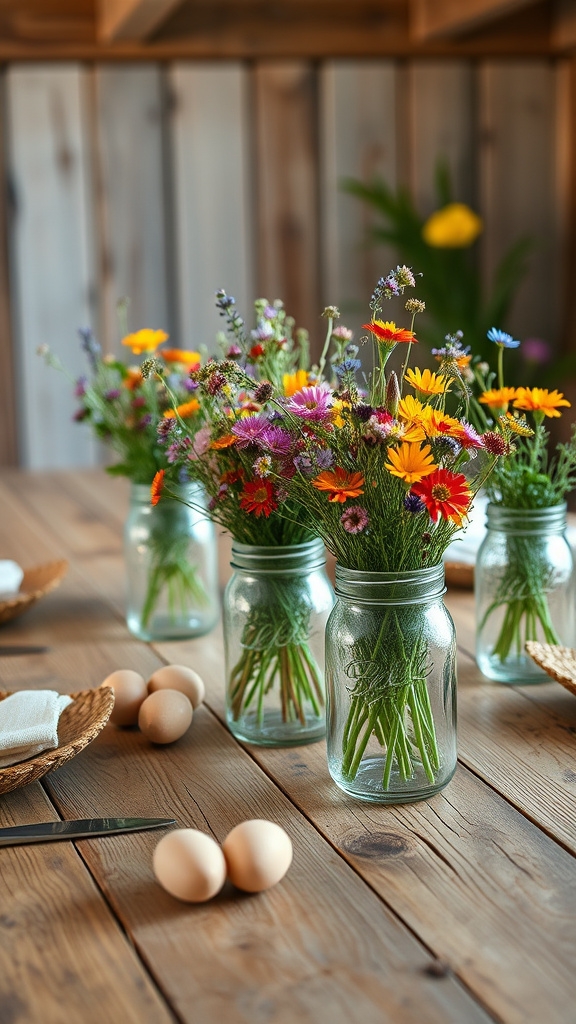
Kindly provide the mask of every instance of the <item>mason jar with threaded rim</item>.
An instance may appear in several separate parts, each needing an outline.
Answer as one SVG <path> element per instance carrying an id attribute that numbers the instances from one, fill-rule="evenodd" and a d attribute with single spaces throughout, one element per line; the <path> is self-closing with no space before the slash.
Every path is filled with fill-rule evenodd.
<path id="1" fill-rule="evenodd" d="M 479 668 L 487 678 L 507 684 L 535 684 L 549 681 L 549 676 L 534 662 L 525 649 L 526 641 L 574 646 L 576 642 L 576 579 L 573 554 L 566 538 L 566 503 L 539 509 L 514 509 L 491 503 L 487 506 L 487 532 L 478 552 L 475 569 L 476 638 L 476 657 Z"/>
<path id="2" fill-rule="evenodd" d="M 324 647 L 325 624 L 334 602 L 333 592 L 325 570 L 325 551 L 321 540 L 315 539 L 304 543 L 286 546 L 252 546 L 233 541 L 231 565 L 234 572 L 226 588 L 223 601 L 223 618 L 225 649 L 227 722 L 233 734 L 244 741 L 263 746 L 294 746 L 316 741 L 325 735 Z"/>
<path id="3" fill-rule="evenodd" d="M 205 497 L 202 487 L 194 482 L 171 487 L 181 500 L 163 494 L 157 506 L 151 506 L 149 485 L 132 484 L 129 511 L 124 530 L 124 549 L 127 583 L 127 625 L 133 635 L 144 641 L 182 639 L 203 635 L 213 628 L 219 617 L 218 565 L 214 525 L 203 512 Z"/>
<path id="4" fill-rule="evenodd" d="M 374 803 L 391 804 L 419 801 L 435 794 L 450 781 L 456 766 L 456 645 L 454 625 L 442 599 L 445 592 L 443 563 L 435 566 L 403 572 L 367 572 L 336 566 L 336 602 L 326 629 L 327 748 L 329 772 L 338 786 L 351 796 Z"/>

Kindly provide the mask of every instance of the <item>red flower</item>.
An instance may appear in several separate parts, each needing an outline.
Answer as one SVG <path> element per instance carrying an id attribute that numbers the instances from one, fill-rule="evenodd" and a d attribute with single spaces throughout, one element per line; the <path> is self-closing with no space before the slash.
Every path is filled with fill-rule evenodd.
<path id="1" fill-rule="evenodd" d="M 260 344 L 255 344 L 250 350 L 249 354 L 252 359 L 256 359 L 262 356 L 265 352 L 264 347 Z"/>
<path id="2" fill-rule="evenodd" d="M 274 492 L 272 484 L 267 479 L 258 479 L 257 481 L 245 483 L 239 506 L 247 512 L 253 512 L 258 518 L 262 515 L 269 516 L 271 512 L 278 508 L 278 504 L 274 499 Z"/>
<path id="3" fill-rule="evenodd" d="M 413 332 L 406 329 L 397 328 L 395 323 L 391 321 L 374 320 L 367 324 L 363 324 L 362 327 L 370 331 L 380 341 L 387 347 L 391 347 L 400 342 L 411 343 L 417 341 Z"/>
<path id="4" fill-rule="evenodd" d="M 164 485 L 164 480 L 165 470 L 159 470 L 154 476 L 151 487 L 151 503 L 153 506 L 157 505 L 160 500 Z"/>
<path id="5" fill-rule="evenodd" d="M 439 514 L 446 520 L 450 520 L 459 525 L 470 506 L 472 496 L 466 478 L 463 474 L 456 474 L 444 469 L 439 468 L 416 484 L 412 485 L 411 492 L 419 496 L 426 506 L 433 521 L 437 522 Z"/>

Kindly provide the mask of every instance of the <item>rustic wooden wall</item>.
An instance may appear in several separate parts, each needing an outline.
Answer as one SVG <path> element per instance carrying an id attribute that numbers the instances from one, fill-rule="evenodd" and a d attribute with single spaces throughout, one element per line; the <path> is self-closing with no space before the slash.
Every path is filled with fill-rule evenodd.
<path id="1" fill-rule="evenodd" d="M 563 127 L 567 113 L 562 65 L 545 59 L 509 60 L 376 60 L 141 63 L 131 65 L 11 64 L 0 78 L 3 106 L 0 149 L 7 179 L 0 229 L 7 243 L 0 253 L 0 463 L 18 459 L 31 467 L 91 464 L 101 457 L 87 430 L 69 422 L 74 406 L 68 382 L 46 367 L 35 353 L 39 344 L 48 343 L 75 375 L 84 367 L 75 329 L 91 322 L 109 352 L 119 344 L 116 299 L 129 294 L 131 327 L 166 326 L 177 346 L 211 345 L 219 321 L 213 307 L 213 291 L 224 286 L 246 311 L 255 296 L 281 297 L 318 345 L 323 327 L 318 315 L 327 302 L 339 304 L 351 326 L 359 327 L 375 279 L 389 268 L 395 254 L 367 248 L 362 242 L 373 218 L 369 210 L 338 188 L 342 177 L 382 175 L 391 183 L 409 182 L 424 214 L 434 209 L 433 170 L 440 155 L 448 160 L 460 198 L 474 205 L 486 220 L 481 262 L 488 276 L 511 239 L 531 233 L 537 242 L 530 276 L 520 293 L 509 325 L 519 336 L 536 335 L 558 344 L 565 191 L 562 187 Z M 15 366 L 18 451 L 12 428 L 12 349 Z M 8 316 L 7 280 L 12 293 Z"/>

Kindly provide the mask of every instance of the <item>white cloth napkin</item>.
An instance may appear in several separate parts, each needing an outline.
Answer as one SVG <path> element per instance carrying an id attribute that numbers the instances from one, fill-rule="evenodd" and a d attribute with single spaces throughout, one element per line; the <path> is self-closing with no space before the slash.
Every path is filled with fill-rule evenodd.
<path id="1" fill-rule="evenodd" d="M 44 751 L 58 746 L 58 737 L 57 730 L 59 717 L 64 708 L 72 702 L 72 698 L 50 690 L 38 690 L 36 691 L 18 691 L 0 702 L 0 767 L 4 767 L 30 758 Z"/>
<path id="2" fill-rule="evenodd" d="M 7 600 L 12 597 L 18 592 L 25 573 L 18 564 L 11 560 L 0 560 L 0 600 Z"/>

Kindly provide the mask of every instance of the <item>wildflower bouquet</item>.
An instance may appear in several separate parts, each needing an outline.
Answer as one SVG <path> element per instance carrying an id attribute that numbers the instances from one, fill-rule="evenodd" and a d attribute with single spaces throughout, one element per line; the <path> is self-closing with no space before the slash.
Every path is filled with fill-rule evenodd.
<path id="1" fill-rule="evenodd" d="M 196 387 L 189 378 L 190 370 L 200 367 L 200 355 L 195 352 L 163 347 L 169 336 L 162 330 L 144 329 L 123 338 L 122 345 L 135 356 L 154 353 L 171 388 L 173 401 L 169 399 L 165 388 L 159 382 L 144 378 L 139 367 L 112 356 L 104 355 L 90 330 L 80 330 L 82 346 L 87 356 L 89 374 L 74 381 L 74 393 L 79 403 L 74 420 L 89 423 L 98 438 L 111 448 L 120 460 L 108 467 L 107 473 L 126 476 L 132 481 L 134 494 L 140 485 L 147 488 L 153 475 L 170 464 L 172 453 L 158 442 L 158 429 L 169 428 L 177 416 L 186 423 L 191 434 L 201 426 L 200 404 L 194 394 Z M 129 623 L 135 632 L 147 639 L 152 620 L 162 610 L 179 635 L 189 635 L 189 630 L 178 624 L 187 623 L 196 612 L 208 611 L 213 621 L 213 602 L 199 566 L 190 561 L 190 519 L 176 503 L 167 503 L 162 515 L 150 516 L 148 544 L 144 545 L 144 536 L 140 533 L 138 550 L 141 556 L 131 570 L 130 557 L 135 553 L 126 546 L 129 563 Z M 50 365 L 66 372 L 57 357 L 44 347 L 42 351 Z M 141 565 L 145 546 L 146 566 Z"/>
<path id="2" fill-rule="evenodd" d="M 377 358 L 364 395 L 356 381 L 361 365 L 354 350 L 343 348 L 332 362 L 336 386 L 324 382 L 310 383 L 287 395 L 277 391 L 271 400 L 275 413 L 254 410 L 246 419 L 237 420 L 221 441 L 238 454 L 249 437 L 252 453 L 259 455 L 250 472 L 258 474 L 259 503 L 295 524 L 300 523 L 314 530 L 336 557 L 339 568 L 371 574 L 409 574 L 440 565 L 444 549 L 463 524 L 476 490 L 485 482 L 497 458 L 510 448 L 509 427 L 500 424 L 480 435 L 465 418 L 469 393 L 453 350 L 442 362 L 439 373 L 408 368 L 410 352 L 415 343 L 414 318 L 424 305 L 414 298 L 406 301 L 406 309 L 413 314 L 409 330 L 381 318 L 383 302 L 415 283 L 411 270 L 401 266 L 379 283 L 371 301 L 372 318 L 365 326 L 373 340 Z M 342 631 L 341 647 L 347 651 L 344 672 L 348 684 L 349 710 L 341 735 L 341 779 L 353 783 L 369 741 L 374 740 L 382 754 L 379 790 L 387 792 L 393 772 L 405 783 L 419 768 L 432 785 L 442 767 L 427 686 L 429 639 L 418 630 L 418 616 L 400 616 L 394 606 L 364 616 L 365 627 L 353 641 L 349 629 Z M 400 381 L 394 372 L 386 373 L 387 360 L 398 344 L 405 346 L 406 356 Z M 445 412 L 448 393 L 458 396 L 460 415 Z M 241 481 L 237 501 L 246 503 L 246 482 Z M 255 521 L 257 505 L 246 509 Z M 262 385 L 253 395 L 262 398 Z"/>
<path id="3" fill-rule="evenodd" d="M 237 312 L 234 299 L 222 292 L 217 293 L 217 305 L 229 328 L 222 339 L 225 358 L 211 361 L 191 374 L 206 413 L 206 424 L 193 436 L 180 418 L 161 430 L 161 440 L 175 455 L 171 474 L 158 476 L 155 487 L 170 487 L 175 472 L 201 483 L 209 497 L 208 512 L 212 519 L 229 531 L 233 538 L 233 567 L 246 570 L 247 559 L 254 568 L 248 584 L 250 597 L 238 593 L 238 575 L 230 582 L 225 603 L 228 717 L 232 731 L 254 742 L 303 742 L 306 737 L 317 738 L 324 730 L 324 697 L 322 669 L 323 622 L 333 602 L 327 582 L 316 583 L 316 596 L 310 592 L 305 562 L 312 546 L 316 567 L 324 561 L 323 549 L 319 554 L 306 510 L 288 496 L 281 478 L 271 480 L 271 466 L 292 465 L 292 438 L 283 425 L 283 416 L 268 403 L 273 393 L 280 393 L 288 401 L 303 388 L 317 389 L 310 382 L 307 332 L 296 331 L 281 302 L 255 302 L 255 327 L 250 331 Z M 305 560 L 291 572 L 285 566 L 299 551 Z"/>
<path id="4" fill-rule="evenodd" d="M 490 503 L 488 510 L 490 531 L 478 555 L 477 570 L 477 636 L 479 665 L 488 676 L 508 681 L 511 674 L 524 679 L 532 671 L 532 664 L 524 654 L 524 642 L 534 640 L 571 645 L 574 635 L 574 586 L 569 549 L 563 535 L 565 524 L 565 497 L 576 483 L 576 426 L 568 443 L 557 444 L 554 454 L 549 453 L 549 434 L 544 424 L 547 419 L 559 418 L 563 409 L 571 406 L 560 391 L 541 388 L 511 387 L 504 384 L 503 361 L 505 350 L 518 348 L 520 343 L 505 332 L 492 328 L 487 335 L 498 347 L 498 373 L 491 372 L 487 364 L 477 364 L 474 371 L 479 393 L 473 409 L 474 420 L 481 429 L 491 429 L 495 423 L 514 434 L 516 450 L 514 459 L 498 463 L 486 488 Z"/>

